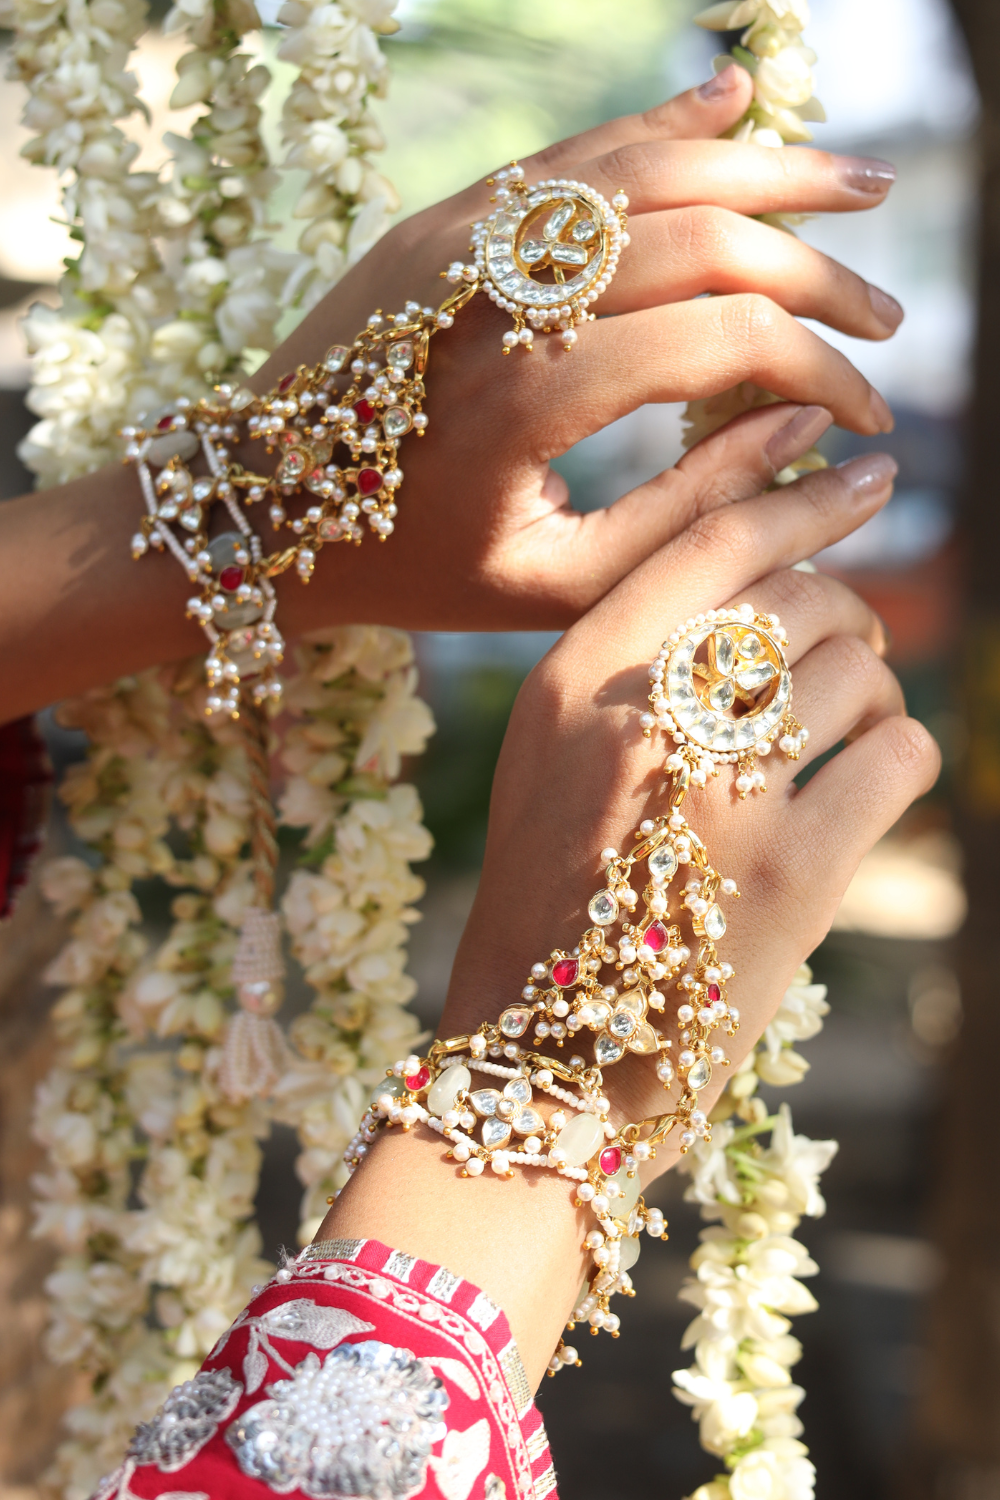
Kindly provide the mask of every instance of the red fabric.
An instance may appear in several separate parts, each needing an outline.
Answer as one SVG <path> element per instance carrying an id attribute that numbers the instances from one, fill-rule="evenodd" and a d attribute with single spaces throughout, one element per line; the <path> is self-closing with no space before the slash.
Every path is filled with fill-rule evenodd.
<path id="1" fill-rule="evenodd" d="M 162 1416 L 188 1387 L 178 1388 L 154 1421 L 138 1431 L 125 1464 L 99 1488 L 97 1500 L 262 1500 L 276 1493 L 305 1497 L 353 1495 L 403 1500 L 558 1500 L 548 1441 L 505 1316 L 477 1287 L 438 1267 L 372 1241 L 333 1241 L 312 1247 L 275 1275 L 207 1358 L 196 1381 L 221 1383 L 222 1398 L 199 1430 L 170 1414 L 168 1428 Z M 254 1430 L 265 1458 L 277 1452 L 287 1436 L 292 1440 L 278 1455 L 308 1451 L 315 1410 L 297 1396 L 285 1404 L 285 1419 L 271 1417 L 283 1394 L 312 1373 L 360 1355 L 377 1347 L 411 1365 L 445 1405 L 434 1442 L 407 1485 L 326 1487 L 310 1475 L 298 1485 L 288 1482 L 288 1469 L 273 1471 L 269 1481 L 246 1472 L 244 1437 Z M 164 1445 L 182 1429 L 196 1434 L 166 1457 Z M 356 1356 L 346 1354 L 350 1344 L 359 1346 Z"/>
<path id="2" fill-rule="evenodd" d="M 0 726 L 0 919 L 9 916 L 13 909 L 16 893 L 26 882 L 30 873 L 31 861 L 41 846 L 46 812 L 46 789 L 53 779 L 44 744 L 37 732 L 32 718 L 26 717 Z"/>

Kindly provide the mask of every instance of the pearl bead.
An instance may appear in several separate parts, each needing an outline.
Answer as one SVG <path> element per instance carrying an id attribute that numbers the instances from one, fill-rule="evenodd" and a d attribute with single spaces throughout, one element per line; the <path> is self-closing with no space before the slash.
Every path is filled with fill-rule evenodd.
<path id="1" fill-rule="evenodd" d="M 469 1176 L 475 1176 L 481 1175 L 484 1169 L 484 1164 L 481 1158 L 475 1157 L 471 1157 L 467 1163 L 466 1170 Z"/>

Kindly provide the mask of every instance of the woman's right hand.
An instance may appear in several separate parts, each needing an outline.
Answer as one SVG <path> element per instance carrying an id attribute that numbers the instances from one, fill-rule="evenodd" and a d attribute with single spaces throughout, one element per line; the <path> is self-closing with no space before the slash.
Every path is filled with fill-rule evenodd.
<path id="1" fill-rule="evenodd" d="M 604 883 L 603 848 L 628 849 L 640 820 L 663 813 L 665 738 L 643 739 L 639 719 L 649 692 L 648 664 L 677 623 L 700 611 L 746 602 L 779 615 L 788 632 L 796 714 L 812 732 L 801 761 L 791 764 L 776 752 L 767 762 L 769 792 L 740 803 L 730 765 L 704 789 L 690 789 L 683 810 L 715 868 L 737 880 L 742 899 L 723 898 L 729 925 L 719 953 L 736 968 L 726 994 L 742 1013 L 736 1037 L 722 1039 L 731 1063 L 737 1065 L 769 1023 L 798 964 L 821 939 L 862 856 L 938 774 L 938 749 L 923 727 L 906 716 L 899 684 L 883 662 L 884 632 L 868 605 L 833 578 L 792 570 L 793 563 L 852 532 L 888 500 L 895 464 L 877 453 L 802 479 L 786 488 L 697 517 L 572 627 L 527 678 L 512 714 L 494 782 L 485 860 L 474 906 L 457 955 L 439 1035 L 463 1036 L 516 1002 L 533 964 L 574 946 L 588 925 L 587 900 Z M 374 1237 L 441 1264 L 483 1287 L 506 1311 L 531 1379 L 539 1380 L 577 1295 L 587 1263 L 582 1241 L 593 1220 L 575 1209 L 566 1182 L 549 1172 L 517 1173 L 507 1182 L 487 1172 L 470 1183 L 444 1157 L 441 1138 L 420 1126 L 406 1136 L 391 1130 L 378 1139 L 328 1217 L 319 1238 Z M 674 1099 L 656 1079 L 652 1058 L 631 1056 L 603 1071 L 615 1125 L 668 1112 Z M 661 1027 L 677 1047 L 678 1007 L 687 995 L 668 987 Z M 642 1170 L 644 1183 L 676 1160 L 676 1132 Z M 851 740 L 798 791 L 794 775 L 847 737 Z M 728 1075 L 719 1067 L 700 1099 L 709 1109 Z M 593 1035 L 584 1032 L 573 1046 L 591 1059 Z M 677 886 L 670 886 L 671 920 L 682 917 Z"/>

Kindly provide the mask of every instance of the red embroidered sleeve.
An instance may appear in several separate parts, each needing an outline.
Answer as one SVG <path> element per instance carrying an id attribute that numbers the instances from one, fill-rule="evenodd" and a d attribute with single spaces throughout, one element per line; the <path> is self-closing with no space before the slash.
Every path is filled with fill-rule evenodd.
<path id="1" fill-rule="evenodd" d="M 411 1500 L 558 1500 L 547 1437 L 504 1314 L 481 1290 L 444 1269 L 372 1241 L 337 1240 L 314 1245 L 277 1272 L 214 1348 L 196 1377 L 173 1391 L 154 1419 L 138 1428 L 123 1465 L 101 1485 L 93 1500 L 258 1500 L 272 1493 L 321 1500 Z"/>

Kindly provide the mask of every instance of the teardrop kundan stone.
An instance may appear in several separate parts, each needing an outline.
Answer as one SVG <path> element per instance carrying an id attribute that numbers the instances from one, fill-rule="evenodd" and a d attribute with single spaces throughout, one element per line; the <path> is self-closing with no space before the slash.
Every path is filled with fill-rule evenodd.
<path id="1" fill-rule="evenodd" d="M 702 1089 L 711 1081 L 712 1073 L 711 1063 L 705 1055 L 698 1057 L 687 1074 L 686 1083 L 691 1089 L 697 1091 Z"/>
<path id="2" fill-rule="evenodd" d="M 606 889 L 596 893 L 591 899 L 588 906 L 589 919 L 597 925 L 604 926 L 610 925 L 617 919 L 619 912 L 618 902 L 612 893 Z"/>
<path id="3" fill-rule="evenodd" d="M 710 983 L 707 988 L 707 998 L 710 1003 L 715 1003 L 721 999 L 721 991 L 719 985 L 715 983 Z"/>
<path id="4" fill-rule="evenodd" d="M 726 919 L 718 904 L 713 904 L 706 913 L 703 919 L 703 926 L 705 934 L 713 941 L 718 941 L 726 932 Z"/>
<path id="5" fill-rule="evenodd" d="M 484 1146 L 488 1149 L 499 1149 L 506 1145 L 510 1140 L 512 1129 L 509 1123 L 495 1117 L 484 1119 L 482 1130 L 482 1139 Z"/>
<path id="6" fill-rule="evenodd" d="M 607 1176 L 613 1176 L 619 1169 L 621 1165 L 622 1154 L 619 1147 L 609 1147 L 602 1152 L 599 1159 L 600 1170 Z"/>
<path id="7" fill-rule="evenodd" d="M 415 1074 L 405 1076 L 404 1080 L 407 1088 L 412 1092 L 418 1092 L 427 1087 L 430 1080 L 430 1074 L 429 1070 L 426 1066 L 422 1066 Z"/>
<path id="8" fill-rule="evenodd" d="M 359 492 L 364 495 L 370 495 L 378 491 L 382 487 L 383 479 L 381 471 L 371 468 L 363 468 L 358 472 L 357 481 L 357 487 Z"/>
<path id="9" fill-rule="evenodd" d="M 499 1026 L 504 1035 L 511 1038 L 519 1037 L 525 1032 L 532 1016 L 533 1012 L 523 1007 L 511 1007 L 504 1011 L 499 1018 Z"/>
<path id="10" fill-rule="evenodd" d="M 394 406 L 387 410 L 383 419 L 383 427 L 387 438 L 396 439 L 409 431 L 412 425 L 412 418 L 408 409 L 401 406 Z"/>
<path id="11" fill-rule="evenodd" d="M 579 961 L 574 958 L 566 958 L 555 961 L 552 968 L 552 980 L 560 988 L 568 987 L 576 981 L 579 971 Z"/>
<path id="12" fill-rule="evenodd" d="M 668 935 L 666 926 L 657 918 L 646 928 L 642 935 L 641 941 L 656 954 L 660 952 L 668 945 Z"/>

